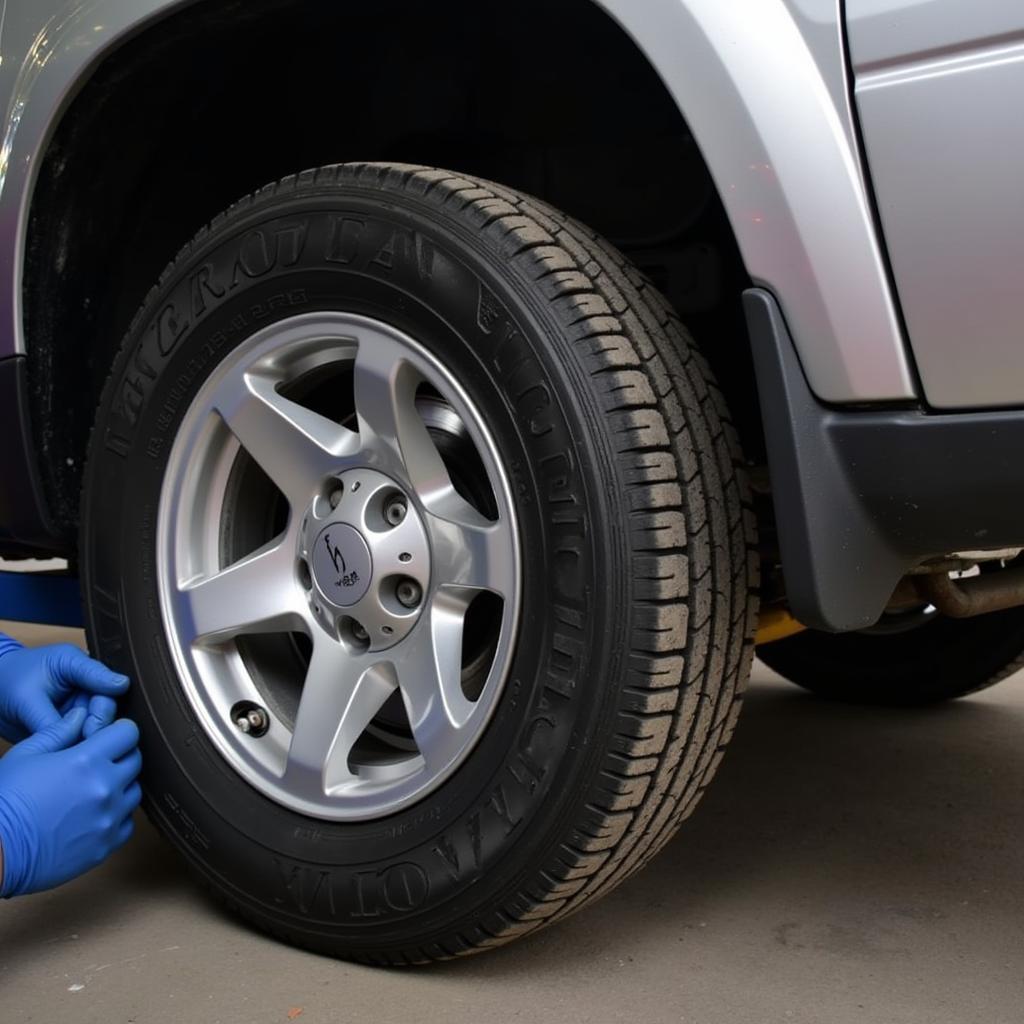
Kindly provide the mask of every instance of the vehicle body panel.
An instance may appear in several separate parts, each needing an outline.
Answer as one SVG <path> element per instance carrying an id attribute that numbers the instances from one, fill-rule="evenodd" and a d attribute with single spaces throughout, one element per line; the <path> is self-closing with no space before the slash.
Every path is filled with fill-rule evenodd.
<path id="1" fill-rule="evenodd" d="M 751 277 L 778 296 L 815 394 L 835 403 L 904 400 L 914 397 L 913 380 L 862 174 L 845 95 L 838 0 L 746 0 L 725 4 L 716 0 L 594 0 L 623 26 L 656 68 L 681 109 L 709 165 Z M 149 21 L 183 5 L 179 0 L 89 0 L 57 6 L 32 0 L 9 0 L 0 87 L 7 101 L 0 180 L 0 356 L 26 351 L 21 312 L 21 279 L 25 232 L 35 175 L 62 109 L 103 54 Z"/>
<path id="2" fill-rule="evenodd" d="M 32 191 L 47 144 L 66 105 L 86 80 L 93 65 L 122 39 L 143 26 L 150 19 L 182 5 L 183 0 L 97 0 L 40 3 L 35 0 L 7 0 L 1 41 L 0 97 L 6 105 L 0 149 L 0 358 L 25 351 L 21 296 L 23 259 Z"/>
<path id="3" fill-rule="evenodd" d="M 851 53 L 856 75 L 856 98 L 886 241 L 916 363 L 928 403 L 941 409 L 1010 406 L 1024 402 L 1024 334 L 1021 297 L 1024 290 L 1024 124 L 1020 99 L 1024 94 L 1024 5 L 1016 0 L 848 0 Z"/>

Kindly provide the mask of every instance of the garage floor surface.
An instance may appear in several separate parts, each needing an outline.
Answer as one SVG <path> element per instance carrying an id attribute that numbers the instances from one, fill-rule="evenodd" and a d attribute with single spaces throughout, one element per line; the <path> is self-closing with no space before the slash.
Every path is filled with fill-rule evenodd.
<path id="1" fill-rule="evenodd" d="M 55 892 L 0 905 L 0 1021 L 15 1022 L 225 1022 L 419 1024 L 497 1021 L 725 1024 L 1020 1024 L 1024 1019 L 1024 674 L 983 695 L 927 711 L 902 713 L 848 708 L 809 698 L 757 666 L 746 711 L 722 769 L 696 814 L 653 864 L 602 902 L 567 922 L 493 953 L 431 968 L 397 971 L 366 969 L 292 950 L 246 929 L 215 906 L 189 881 L 175 857 L 143 822 L 132 842 L 100 870 Z M 27 641 L 80 640 L 80 634 L 0 624 Z"/>

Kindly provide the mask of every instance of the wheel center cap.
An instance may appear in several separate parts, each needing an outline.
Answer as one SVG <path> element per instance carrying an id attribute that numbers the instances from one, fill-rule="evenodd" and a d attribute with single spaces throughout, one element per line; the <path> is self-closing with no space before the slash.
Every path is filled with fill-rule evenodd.
<path id="1" fill-rule="evenodd" d="M 431 552 L 426 530 L 416 505 L 397 482 L 372 468 L 356 467 L 329 478 L 306 510 L 297 547 L 300 578 L 310 610 L 318 623 L 333 638 L 355 653 L 387 650 L 404 640 L 416 625 L 427 603 L 431 580 Z"/>
<path id="2" fill-rule="evenodd" d="M 336 606 L 348 607 L 357 603 L 367 593 L 372 577 L 372 560 L 369 547 L 360 532 L 352 526 L 342 523 L 332 523 L 319 532 L 313 547 L 311 565 L 314 578 L 321 593 Z"/>

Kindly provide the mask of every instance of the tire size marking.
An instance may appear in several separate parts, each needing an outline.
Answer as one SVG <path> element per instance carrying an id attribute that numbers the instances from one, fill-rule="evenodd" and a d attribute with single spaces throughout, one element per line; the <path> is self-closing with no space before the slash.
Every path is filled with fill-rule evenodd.
<path id="1" fill-rule="evenodd" d="M 209 840 L 178 800 L 166 791 L 163 795 L 163 801 L 173 819 L 174 829 L 186 843 L 203 852 L 209 851 L 211 845 Z"/>

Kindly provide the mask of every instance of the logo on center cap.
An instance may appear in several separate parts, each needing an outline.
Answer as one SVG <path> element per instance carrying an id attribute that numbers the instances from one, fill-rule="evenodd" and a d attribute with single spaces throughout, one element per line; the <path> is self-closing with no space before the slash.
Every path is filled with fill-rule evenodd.
<path id="1" fill-rule="evenodd" d="M 336 573 L 341 574 L 343 578 L 338 581 L 339 585 L 351 586 L 359 580 L 358 573 L 353 573 L 354 578 L 348 580 L 344 578 L 347 571 L 347 566 L 344 557 L 341 552 L 340 548 L 332 544 L 329 533 L 324 532 L 324 540 L 333 563 Z"/>
<path id="2" fill-rule="evenodd" d="M 334 523 L 323 530 L 318 537 L 313 552 L 313 571 L 319 588 L 329 600 L 338 605 L 347 606 L 355 603 L 362 598 L 368 588 L 372 569 L 369 549 L 362 535 L 350 525 L 342 523 Z"/>

